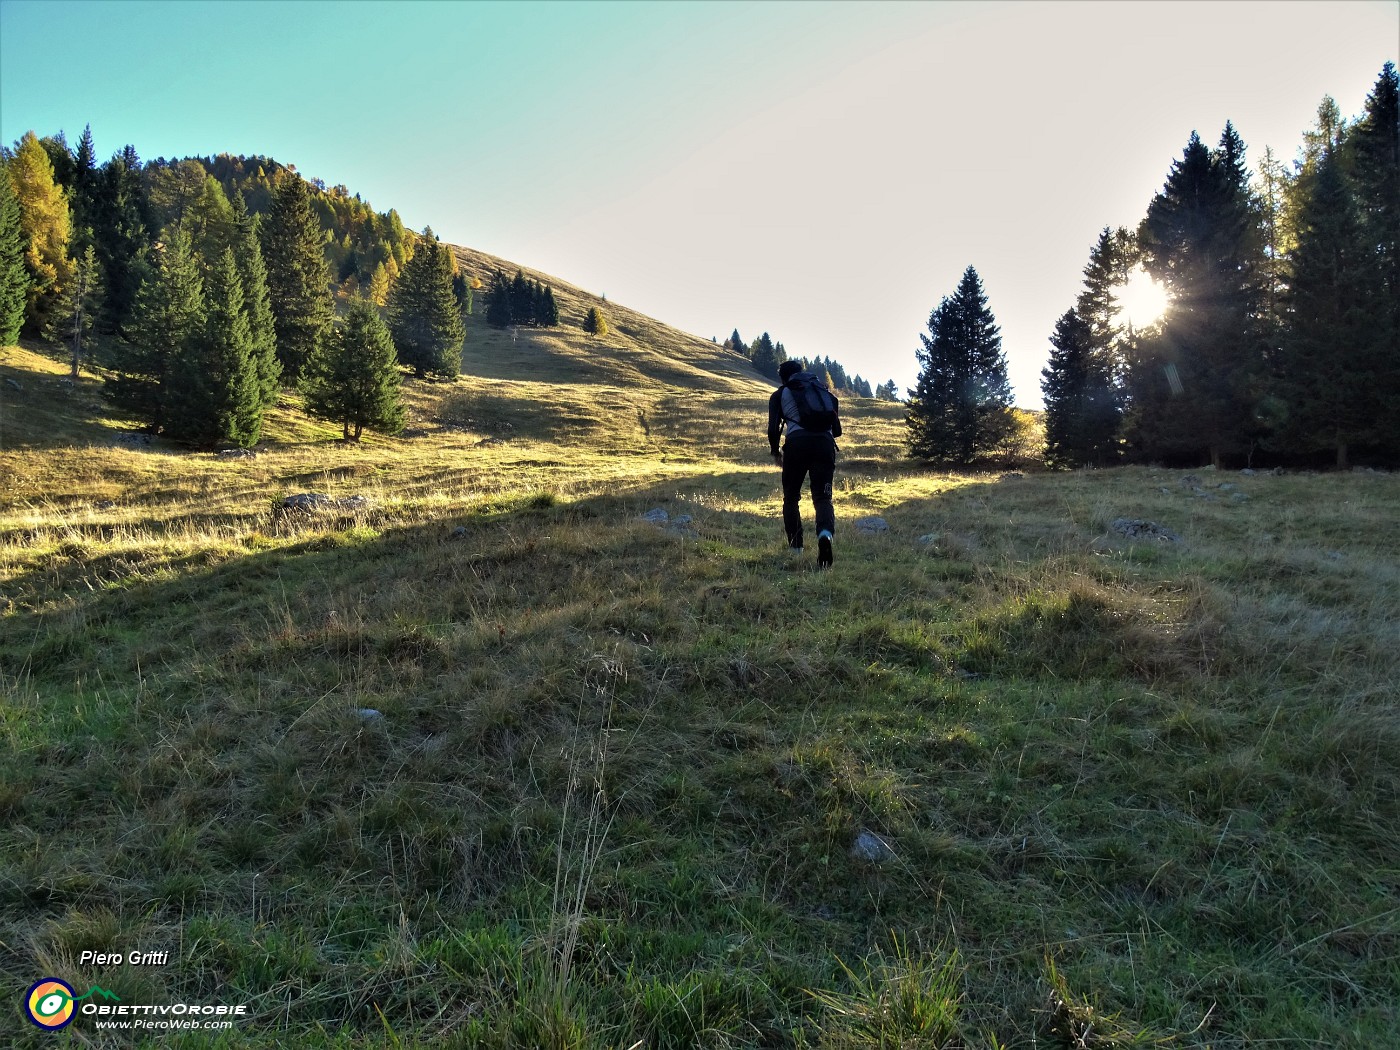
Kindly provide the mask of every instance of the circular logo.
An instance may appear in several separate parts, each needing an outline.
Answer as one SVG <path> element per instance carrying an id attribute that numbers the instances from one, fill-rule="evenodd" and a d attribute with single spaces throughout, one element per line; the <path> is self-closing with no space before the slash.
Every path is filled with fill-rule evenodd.
<path id="1" fill-rule="evenodd" d="M 72 1021 L 74 1013 L 74 989 L 61 979 L 45 978 L 32 985 L 27 994 L 26 1005 L 29 1018 L 37 1026 L 51 1030 L 63 1029 Z"/>

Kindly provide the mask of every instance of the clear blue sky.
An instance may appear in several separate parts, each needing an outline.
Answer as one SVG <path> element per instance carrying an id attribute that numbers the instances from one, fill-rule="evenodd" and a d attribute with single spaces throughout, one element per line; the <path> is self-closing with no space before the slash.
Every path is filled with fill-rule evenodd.
<path id="1" fill-rule="evenodd" d="M 871 380 L 913 384 L 918 332 L 968 264 L 978 267 L 1002 331 L 1018 403 L 1039 406 L 1039 380 L 1055 319 L 1074 302 L 1089 249 L 1103 225 L 1136 225 L 1193 129 L 1212 145 L 1232 119 L 1256 164 L 1266 144 L 1290 161 L 1324 93 L 1356 115 L 1384 63 L 1400 52 L 1400 2 L 1109 3 L 453 3 L 91 2 L 0 0 L 0 142 L 65 131 L 73 143 L 90 122 L 100 159 L 131 142 L 143 157 L 265 153 L 400 213 L 407 224 L 553 274 L 705 337 L 769 332 L 794 354 L 829 355 Z"/>

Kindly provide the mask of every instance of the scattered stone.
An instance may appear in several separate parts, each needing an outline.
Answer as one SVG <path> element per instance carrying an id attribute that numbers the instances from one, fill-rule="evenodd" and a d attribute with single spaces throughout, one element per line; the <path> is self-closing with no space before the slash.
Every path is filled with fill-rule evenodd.
<path id="1" fill-rule="evenodd" d="M 1241 475 L 1248 476 L 1255 476 L 1258 472 L 1251 468 L 1243 468 L 1240 472 Z"/>
<path id="2" fill-rule="evenodd" d="M 450 536 L 451 539 L 456 540 L 465 539 L 469 533 L 465 526 L 460 525 L 454 528 Z"/>
<path id="3" fill-rule="evenodd" d="M 870 535 L 884 533 L 889 531 L 889 525 L 883 517 L 877 516 L 867 516 L 855 520 L 852 525 L 860 533 Z"/>
<path id="4" fill-rule="evenodd" d="M 1020 472 L 1012 471 L 1001 476 L 998 480 L 1001 481 L 1006 481 L 1024 478 L 1024 474 Z"/>
<path id="5" fill-rule="evenodd" d="M 1284 468 L 1280 466 L 1274 468 L 1270 473 L 1274 476 L 1283 476 L 1285 472 Z"/>
<path id="6" fill-rule="evenodd" d="M 917 542 L 925 546 L 937 543 L 940 539 L 941 535 L 937 533 L 929 533 L 919 537 Z"/>
<path id="7" fill-rule="evenodd" d="M 1217 487 L 1220 492 L 1232 492 L 1237 490 L 1238 486 L 1232 483 L 1220 483 Z"/>
<path id="8" fill-rule="evenodd" d="M 683 527 L 691 524 L 693 520 L 692 515 L 682 514 L 671 519 L 670 524 L 673 527 Z"/>
<path id="9" fill-rule="evenodd" d="M 1183 487 L 1198 488 L 1201 483 L 1201 479 L 1196 474 L 1187 474 L 1179 479 L 1180 483 Z"/>
<path id="10" fill-rule="evenodd" d="M 370 724 L 382 724 L 384 717 L 381 711 L 371 708 L 357 708 L 355 713 L 363 721 Z"/>
<path id="11" fill-rule="evenodd" d="M 1235 502 L 1244 502 L 1249 501 L 1250 496 L 1245 493 L 1236 491 L 1231 493 L 1231 499 Z"/>
<path id="12" fill-rule="evenodd" d="M 1326 552 L 1326 557 L 1332 560 L 1342 560 L 1346 557 L 1343 552 L 1335 550 L 1330 550 Z"/>
<path id="13" fill-rule="evenodd" d="M 837 916 L 836 909 L 829 904 L 824 903 L 818 906 L 814 912 L 814 916 L 819 919 L 825 921 L 833 921 Z"/>
<path id="14" fill-rule="evenodd" d="M 885 840 L 871 832 L 862 830 L 856 837 L 850 850 L 850 856 L 855 860 L 875 864 L 883 863 L 894 859 L 896 855 L 893 849 Z"/>
<path id="15" fill-rule="evenodd" d="M 23 392 L 23 387 L 20 382 L 12 378 L 7 378 L 5 381 L 7 386 L 18 392 Z"/>
<path id="16" fill-rule="evenodd" d="M 284 498 L 275 506 L 280 513 L 309 513 L 334 511 L 351 512 L 365 510 L 369 505 L 369 499 L 362 495 L 337 498 L 321 493 L 310 492 L 291 495 Z"/>
<path id="17" fill-rule="evenodd" d="M 642 515 L 643 519 L 653 524 L 660 525 L 666 524 L 669 520 L 669 514 L 664 508 L 656 507 Z"/>
<path id="18" fill-rule="evenodd" d="M 128 445 L 140 447 L 149 446 L 152 444 L 152 435 L 133 431 L 123 431 L 118 434 L 116 440 L 119 445 Z"/>
<path id="19" fill-rule="evenodd" d="M 220 450 L 218 454 L 221 458 L 228 458 L 249 459 L 256 458 L 256 452 L 250 449 L 242 448 Z"/>
<path id="20" fill-rule="evenodd" d="M 1112 522 L 1110 528 L 1114 531 L 1130 539 L 1144 539 L 1175 543 L 1180 541 L 1180 537 L 1158 524 L 1144 519 L 1131 519 L 1119 518 Z"/>
<path id="21" fill-rule="evenodd" d="M 109 510 L 115 508 L 116 504 L 113 500 L 103 500 L 96 502 L 93 506 L 95 510 Z"/>

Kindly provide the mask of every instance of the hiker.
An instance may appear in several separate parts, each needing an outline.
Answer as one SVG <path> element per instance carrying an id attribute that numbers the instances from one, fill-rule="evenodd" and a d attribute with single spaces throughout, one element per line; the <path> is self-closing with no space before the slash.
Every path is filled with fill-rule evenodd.
<path id="1" fill-rule="evenodd" d="M 774 461 L 782 469 L 783 521 L 789 547 L 797 552 L 803 550 L 804 540 L 800 503 L 804 479 L 810 474 L 811 494 L 818 533 L 818 567 L 832 566 L 835 523 L 832 493 L 836 449 L 835 438 L 842 434 L 838 401 L 816 375 L 802 370 L 799 362 L 789 360 L 779 366 L 780 387 L 770 396 L 768 435 Z M 778 439 L 785 430 L 787 441 L 780 452 Z"/>

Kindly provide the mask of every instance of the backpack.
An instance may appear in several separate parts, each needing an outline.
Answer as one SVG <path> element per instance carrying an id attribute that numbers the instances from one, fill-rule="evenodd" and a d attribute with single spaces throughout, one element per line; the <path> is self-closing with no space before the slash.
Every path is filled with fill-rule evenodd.
<path id="1" fill-rule="evenodd" d="M 839 407 L 838 400 L 817 376 L 809 372 L 799 372 L 787 381 L 786 387 L 793 395 L 801 429 L 818 433 L 831 430 L 837 422 Z"/>

